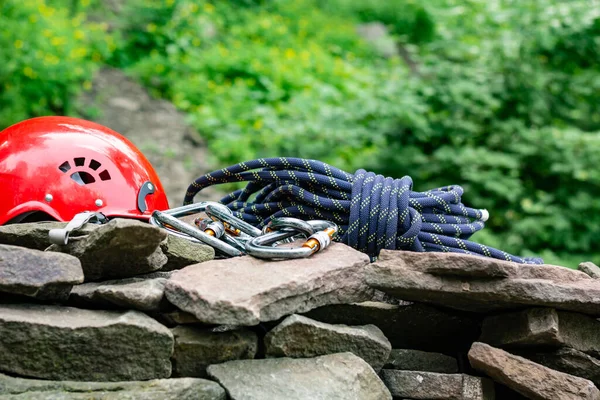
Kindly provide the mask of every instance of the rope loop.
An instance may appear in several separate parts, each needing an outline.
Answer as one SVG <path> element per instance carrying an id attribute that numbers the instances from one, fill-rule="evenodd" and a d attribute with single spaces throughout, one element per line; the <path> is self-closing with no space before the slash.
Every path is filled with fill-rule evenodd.
<path id="1" fill-rule="evenodd" d="M 339 225 L 340 241 L 369 255 L 373 261 L 382 249 L 418 251 L 457 252 L 483 256 L 520 263 L 543 264 L 542 258 L 523 258 L 467 240 L 475 233 L 483 229 L 489 214 L 484 210 L 467 207 L 460 201 L 464 191 L 460 185 L 447 186 L 422 192 L 413 192 L 413 182 L 410 176 L 394 179 L 360 169 L 353 175 L 317 160 L 278 157 L 247 161 L 203 175 L 194 181 L 188 188 L 183 205 L 191 204 L 195 195 L 204 188 L 216 184 L 244 181 L 248 182 L 245 188 L 232 192 L 219 201 L 230 208 L 235 216 L 259 228 L 264 227 L 274 217 L 294 217 L 302 219 L 325 219 Z"/>

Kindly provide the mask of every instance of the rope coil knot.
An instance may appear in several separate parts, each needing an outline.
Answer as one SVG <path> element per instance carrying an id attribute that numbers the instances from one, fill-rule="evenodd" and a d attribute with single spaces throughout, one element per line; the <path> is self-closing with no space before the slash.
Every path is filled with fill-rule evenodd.
<path id="1" fill-rule="evenodd" d="M 462 242 L 484 227 L 484 223 L 488 216 L 487 211 L 465 207 L 461 202 L 463 188 L 459 186 L 449 186 L 430 190 L 422 193 L 412 191 L 413 183 L 411 177 L 405 176 L 399 179 L 394 179 L 360 169 L 354 174 L 350 207 L 350 225 L 341 241 L 370 255 L 379 254 L 381 249 L 398 249 L 424 252 L 427 248 L 442 251 L 449 251 L 449 247 L 459 246 L 468 252 L 468 245 Z"/>

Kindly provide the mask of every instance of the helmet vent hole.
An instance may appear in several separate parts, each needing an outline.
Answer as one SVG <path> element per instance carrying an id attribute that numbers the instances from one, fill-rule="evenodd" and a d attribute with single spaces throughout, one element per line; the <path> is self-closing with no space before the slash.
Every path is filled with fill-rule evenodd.
<path id="1" fill-rule="evenodd" d="M 89 164 L 89 167 L 95 171 L 101 166 L 101 163 L 97 161 L 92 159 Z"/>
<path id="2" fill-rule="evenodd" d="M 110 180 L 111 178 L 109 173 L 106 169 L 99 174 L 100 179 L 103 181 Z"/>
<path id="3" fill-rule="evenodd" d="M 71 167 L 68 161 L 66 161 L 60 165 L 59 168 L 62 172 L 66 172 L 70 170 L 71 168 Z"/>
<path id="4" fill-rule="evenodd" d="M 89 173 L 84 171 L 80 171 L 74 173 L 70 176 L 75 182 L 82 186 L 88 184 L 95 182 L 95 178 Z"/>
<path id="5" fill-rule="evenodd" d="M 85 158 L 83 157 L 77 157 L 79 158 L 74 158 L 75 166 L 83 166 L 85 163 Z"/>

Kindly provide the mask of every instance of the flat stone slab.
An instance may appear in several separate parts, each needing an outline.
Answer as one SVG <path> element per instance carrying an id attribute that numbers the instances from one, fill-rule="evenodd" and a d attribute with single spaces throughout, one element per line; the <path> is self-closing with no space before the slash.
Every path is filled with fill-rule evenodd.
<path id="1" fill-rule="evenodd" d="M 585 262 L 579 264 L 578 269 L 591 277 L 595 279 L 599 279 L 600 277 L 600 267 L 591 262 Z"/>
<path id="2" fill-rule="evenodd" d="M 587 379 L 593 382 L 597 387 L 600 386 L 600 360 L 580 351 L 565 347 L 554 350 L 547 349 L 543 350 L 533 349 L 511 349 L 511 352 L 552 369 L 583 378 Z"/>
<path id="3" fill-rule="evenodd" d="M 495 394 L 494 385 L 491 380 L 484 378 L 471 376 L 463 374 L 448 374 L 431 372 L 411 371 L 407 371 L 388 369 L 383 369 L 380 374 L 382 379 L 390 391 L 394 398 L 402 398 L 436 400 L 495 400 Z"/>
<path id="4" fill-rule="evenodd" d="M 392 349 L 388 359 L 383 367 L 386 369 L 391 369 L 411 371 L 419 371 L 445 373 L 451 374 L 458 372 L 458 366 L 457 359 L 444 354 L 410 349 Z"/>
<path id="5" fill-rule="evenodd" d="M 167 240 L 161 244 L 161 248 L 167 259 L 167 263 L 160 269 L 163 271 L 170 271 L 180 269 L 185 267 L 191 265 L 214 259 L 215 255 L 215 250 L 210 246 L 194 242 L 172 235 L 168 235 Z"/>
<path id="6" fill-rule="evenodd" d="M 67 245 L 53 245 L 47 248 L 46 251 L 62 252 L 73 255 L 80 259 L 83 269 L 86 281 L 94 281 L 118 278 L 130 277 L 159 270 L 167 263 L 167 258 L 161 250 L 160 245 L 167 237 L 167 232 L 163 229 L 137 220 L 121 218 L 116 218 L 100 226 L 84 237 L 70 239 Z"/>
<path id="7" fill-rule="evenodd" d="M 26 399 L 81 400 L 99 399 L 106 400 L 120 400 L 124 399 L 135 400 L 226 400 L 226 394 L 223 388 L 218 384 L 209 380 L 192 378 L 160 379 L 144 381 L 102 382 L 52 381 L 17 378 L 0 374 L 0 398 L 9 400 Z"/>
<path id="8" fill-rule="evenodd" d="M 207 377 L 206 368 L 210 365 L 233 360 L 252 359 L 256 356 L 258 345 L 258 339 L 257 334 L 245 328 L 218 332 L 211 329 L 183 326 L 177 326 L 171 330 L 175 339 L 175 348 L 173 356 L 173 375 L 183 377 Z"/>
<path id="9" fill-rule="evenodd" d="M 361 325 L 373 324 L 380 328 L 394 348 L 408 348 L 438 352 L 445 351 L 454 352 L 461 351 L 466 352 L 478 337 L 480 333 L 480 316 L 458 311 L 439 309 L 433 306 L 416 303 L 392 304 L 368 301 L 354 304 L 344 304 L 323 306 L 308 312 L 303 315 L 316 320 L 332 324 Z"/>
<path id="10" fill-rule="evenodd" d="M 167 282 L 165 292 L 167 299 L 178 308 L 194 315 L 202 322 L 214 324 L 255 325 L 262 321 L 276 320 L 286 315 L 303 312 L 326 304 L 351 303 L 368 299 L 373 292 L 364 282 L 364 268 L 369 262 L 368 256 L 340 243 L 335 243 L 323 251 L 308 258 L 283 261 L 266 261 L 249 256 L 209 261 L 187 267 L 175 272 Z"/>
<path id="11" fill-rule="evenodd" d="M 460 253 L 432 252 L 423 253 L 410 251 L 390 250 L 383 250 L 378 257 L 378 262 L 390 262 L 403 267 L 412 269 L 420 272 L 443 276 L 459 276 L 479 278 L 495 278 L 518 277 L 518 264 L 511 262 L 490 258 L 486 258 L 484 262 L 476 258 L 482 258 L 472 256 L 464 257 L 465 255 Z"/>
<path id="12" fill-rule="evenodd" d="M 468 353 L 469 360 L 473 368 L 484 373 L 496 381 L 531 399 L 563 400 L 578 399 L 600 399 L 600 392 L 591 381 L 551 369 L 523 358 L 480 342 L 475 342 Z"/>
<path id="13" fill-rule="evenodd" d="M 45 300 L 53 300 L 62 301 L 66 300 L 73 285 L 83 282 L 84 276 L 80 261 L 75 257 L 65 254 L 51 253 L 10 245 L 0 245 L 0 292 L 29 296 Z"/>
<path id="14" fill-rule="evenodd" d="M 169 329 L 147 316 L 137 311 L 119 312 L 80 309 L 69 307 L 21 304 L 0 305 L 0 371 L 28 377 L 59 380 L 94 381 L 146 380 L 150 379 L 167 378 L 171 375 L 171 358 L 174 343 L 173 336 Z"/>
<path id="15" fill-rule="evenodd" d="M 371 367 L 365 361 L 351 353 L 339 353 L 337 354 L 305 359 L 277 358 L 272 359 L 232 361 L 208 367 L 208 374 L 225 388 L 232 400 L 256 400 L 275 399 L 298 400 L 314 399 L 325 400 L 392 400 L 391 394 Z"/>
<path id="16" fill-rule="evenodd" d="M 547 308 L 531 308 L 523 311 L 496 315 L 485 318 L 482 327 L 482 333 L 479 341 L 495 346 L 503 347 L 508 346 L 540 346 L 559 347 L 566 346 L 591 354 L 600 354 L 600 321 L 586 315 Z"/>
<path id="17" fill-rule="evenodd" d="M 391 349 L 391 344 L 379 328 L 374 325 L 355 326 L 339 325 L 334 325 L 316 321 L 309 318 L 297 315 L 288 317 L 266 335 L 264 340 L 267 357 L 309 358 L 329 354 L 350 352 L 358 356 L 370 364 L 375 371 L 379 371 L 389 356 Z"/>
<path id="18" fill-rule="evenodd" d="M 75 305 L 84 307 L 89 306 L 101 307 L 110 305 L 122 308 L 144 311 L 154 311 L 165 310 L 172 306 L 168 302 L 164 295 L 164 289 L 169 273 L 166 277 L 146 278 L 138 277 L 100 282 L 91 282 L 74 286 L 70 294 L 69 302 Z"/>
<path id="19" fill-rule="evenodd" d="M 437 253 L 423 252 L 425 253 L 384 250 L 382 260 L 369 265 L 366 269 L 366 278 L 369 285 L 402 300 L 423 302 L 451 308 L 482 313 L 506 309 L 522 308 L 526 306 L 543 306 L 600 316 L 600 281 L 591 278 L 583 272 L 551 265 L 536 265 L 509 263 L 516 267 L 515 275 L 505 276 L 483 276 L 481 271 L 489 267 L 492 272 L 497 275 L 499 261 L 486 257 L 463 254 L 447 254 L 453 261 L 462 260 L 460 265 L 451 269 L 455 272 L 468 263 L 473 264 L 467 270 L 478 270 L 477 275 L 439 273 L 446 269 Z M 412 253 L 409 257 L 406 253 Z"/>
<path id="20" fill-rule="evenodd" d="M 15 245 L 39 250 L 43 250 L 47 248 L 51 245 L 48 234 L 51 229 L 62 229 L 66 227 L 68 223 L 64 222 L 43 221 L 41 222 L 19 223 L 0 226 L 0 244 Z M 71 233 L 69 237 L 76 238 L 88 234 L 99 226 L 98 224 L 92 224 L 88 223 L 81 228 Z"/>

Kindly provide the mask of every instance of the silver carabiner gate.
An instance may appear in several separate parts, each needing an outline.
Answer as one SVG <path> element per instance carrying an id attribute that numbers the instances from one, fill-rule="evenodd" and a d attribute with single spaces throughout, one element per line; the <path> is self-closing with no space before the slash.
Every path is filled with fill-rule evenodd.
<path id="1" fill-rule="evenodd" d="M 169 234 L 181 237 L 191 241 L 207 244 L 224 254 L 233 257 L 245 255 L 242 248 L 241 250 L 242 245 L 236 243 L 236 246 L 226 242 L 227 235 L 222 236 L 223 240 L 211 235 L 188 224 L 177 218 L 205 211 L 208 206 L 213 206 L 225 212 L 232 213 L 227 207 L 217 202 L 206 201 L 163 211 L 154 211 L 149 220 L 151 224 L 167 230 Z"/>
<path id="2" fill-rule="evenodd" d="M 257 258 L 274 260 L 277 259 L 288 259 L 305 258 L 328 247 L 338 230 L 337 224 L 327 221 L 310 221 L 306 222 L 298 219 L 292 218 L 273 218 L 271 222 L 265 229 L 270 232 L 255 238 L 246 243 L 246 252 L 251 255 Z M 304 235 L 307 239 L 305 243 L 300 247 L 293 248 L 279 247 L 273 247 L 272 244 L 283 239 L 298 235 L 299 233 Z M 312 226 L 318 226 L 323 229 L 316 232 L 315 233 Z M 307 224 L 310 230 L 299 230 L 300 226 L 306 228 Z"/>

